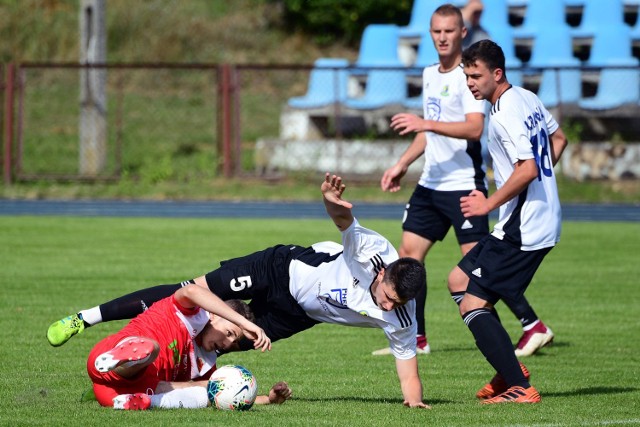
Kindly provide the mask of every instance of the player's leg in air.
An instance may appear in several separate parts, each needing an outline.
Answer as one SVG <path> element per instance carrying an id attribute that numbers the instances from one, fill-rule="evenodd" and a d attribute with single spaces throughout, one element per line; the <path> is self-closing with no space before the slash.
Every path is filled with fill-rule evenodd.
<path id="1" fill-rule="evenodd" d="M 173 294 L 180 288 L 189 284 L 194 284 L 207 288 L 223 300 L 235 299 L 252 300 L 249 304 L 256 317 L 256 324 L 264 329 L 273 342 L 286 338 L 312 327 L 319 322 L 310 318 L 297 303 L 289 291 L 288 282 L 288 267 L 290 258 L 295 253 L 306 249 L 302 246 L 279 245 L 246 256 L 222 262 L 219 268 L 195 279 L 172 285 L 161 285 L 134 292 L 66 317 L 52 324 L 47 331 L 47 338 L 51 345 L 59 346 L 87 328 L 102 322 L 130 319 L 142 313 L 154 303 Z M 248 350 L 253 348 L 253 343 L 247 339 L 242 339 L 232 350 Z"/>
<path id="2" fill-rule="evenodd" d="M 100 323 L 117 320 L 131 319 L 143 312 L 154 303 L 173 294 L 184 285 L 196 282 L 191 280 L 178 284 L 157 286 L 137 291 L 120 297 L 94 307 L 82 310 L 77 313 L 68 316 L 52 324 L 47 330 L 47 339 L 52 346 L 61 346 L 74 336 L 82 332 L 87 328 Z"/>

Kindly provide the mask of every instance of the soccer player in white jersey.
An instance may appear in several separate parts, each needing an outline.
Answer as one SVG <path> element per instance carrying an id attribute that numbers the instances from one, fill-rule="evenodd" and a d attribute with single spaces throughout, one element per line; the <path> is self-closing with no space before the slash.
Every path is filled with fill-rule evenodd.
<path id="1" fill-rule="evenodd" d="M 402 227 L 402 240 L 399 252 L 401 257 L 409 257 L 424 262 L 428 252 L 435 243 L 444 239 L 450 228 L 454 229 L 461 253 L 465 255 L 479 240 L 490 232 L 487 215 L 464 218 L 459 208 L 459 199 L 474 189 L 488 194 L 480 142 L 488 104 L 483 100 L 476 100 L 467 88 L 461 62 L 463 40 L 467 32 L 460 9 L 449 3 L 436 8 L 431 18 L 430 33 L 440 61 L 423 70 L 423 102 L 424 118 L 408 113 L 397 114 L 392 118 L 391 127 L 402 135 L 415 132 L 414 140 L 395 165 L 386 170 L 381 180 L 381 190 L 395 192 L 400 190 L 400 182 L 411 164 L 424 154 L 425 162 L 421 177 L 406 207 Z M 553 334 L 539 319 L 524 296 L 506 304 L 521 322 L 524 332 L 516 347 L 516 355 L 531 355 L 553 339 Z M 427 354 L 431 351 L 426 337 L 425 310 L 427 289 L 426 284 L 416 298 L 416 311 L 418 327 L 417 352 Z M 387 348 L 374 351 L 374 355 L 390 354 L 391 350 Z M 462 293 L 451 293 L 455 302 L 462 297 Z"/>
<path id="2" fill-rule="evenodd" d="M 497 191 L 488 198 L 482 192 L 475 190 L 460 200 L 461 210 L 466 218 L 487 214 L 494 209 L 499 209 L 499 219 L 492 232 L 465 255 L 449 276 L 449 288 L 466 292 L 459 305 L 463 320 L 474 336 L 477 347 L 497 372 L 492 380 L 476 394 L 487 404 L 507 402 L 524 403 L 536 403 L 540 401 L 540 394 L 528 381 L 528 372 L 519 363 L 512 349 L 507 332 L 493 313 L 493 306 L 499 300 L 513 299 L 523 294 L 544 257 L 559 242 L 561 227 L 561 210 L 553 168 L 568 144 L 564 133 L 536 95 L 525 89 L 513 86 L 507 80 L 504 54 L 499 45 L 487 39 L 474 44 L 464 51 L 462 58 L 468 87 L 475 98 L 488 100 L 491 104 L 488 132 L 488 149 L 493 161 Z"/>
<path id="3" fill-rule="evenodd" d="M 219 268 L 195 279 L 175 285 L 165 285 L 136 292 L 68 317 L 52 324 L 46 335 L 52 345 L 61 345 L 87 326 L 101 322 L 133 317 L 155 302 L 173 293 L 182 286 L 191 283 L 207 288 L 223 300 L 234 299 L 251 300 L 249 305 L 256 317 L 255 323 L 263 329 L 272 342 L 289 337 L 322 322 L 361 327 L 369 327 L 382 329 L 394 354 L 405 406 L 429 408 L 423 401 L 423 387 L 419 376 L 416 349 L 415 296 L 426 280 L 426 272 L 422 263 L 410 258 L 399 258 L 395 249 L 388 240 L 379 234 L 360 225 L 351 212 L 352 205 L 341 198 L 345 188 L 341 178 L 327 174 L 321 186 L 324 202 L 327 212 L 341 232 L 343 243 L 321 242 L 308 247 L 292 245 L 279 245 L 242 257 L 222 262 Z M 246 350 L 253 348 L 251 340 L 241 340 L 237 349 Z"/>

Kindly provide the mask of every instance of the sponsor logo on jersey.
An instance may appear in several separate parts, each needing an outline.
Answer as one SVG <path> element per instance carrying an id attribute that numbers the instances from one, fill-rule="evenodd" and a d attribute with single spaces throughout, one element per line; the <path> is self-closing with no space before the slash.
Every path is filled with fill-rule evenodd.
<path id="1" fill-rule="evenodd" d="M 449 95 L 449 85 L 445 85 L 440 93 L 440 95 L 444 97 L 448 97 Z"/>
<path id="2" fill-rule="evenodd" d="M 347 302 L 347 289 L 341 288 L 336 289 L 331 289 L 330 293 L 326 293 L 321 296 L 325 301 L 328 304 L 334 307 L 342 309 L 348 309 Z"/>
<path id="3" fill-rule="evenodd" d="M 439 98 L 432 97 L 428 97 L 427 102 L 427 115 L 424 119 L 439 121 L 441 113 L 441 103 Z"/>
<path id="4" fill-rule="evenodd" d="M 352 286 L 353 288 L 357 287 L 360 282 L 357 278 L 353 277 Z"/>
<path id="5" fill-rule="evenodd" d="M 181 358 L 180 351 L 178 348 L 178 343 L 177 339 L 174 339 L 173 341 L 169 343 L 168 347 L 171 351 L 173 355 L 174 366 L 178 366 L 180 364 Z"/>

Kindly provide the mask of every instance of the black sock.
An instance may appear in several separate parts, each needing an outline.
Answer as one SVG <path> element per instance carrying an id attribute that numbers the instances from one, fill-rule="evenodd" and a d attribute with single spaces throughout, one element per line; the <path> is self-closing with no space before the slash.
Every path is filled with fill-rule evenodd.
<path id="1" fill-rule="evenodd" d="M 425 284 L 419 291 L 415 297 L 416 305 L 417 334 L 426 336 L 425 311 L 426 302 L 427 294 L 427 285 Z"/>
<path id="2" fill-rule="evenodd" d="M 465 291 L 461 291 L 459 292 L 450 292 L 452 298 L 459 307 L 461 303 L 464 296 L 466 292 Z M 501 322 L 500 318 L 495 308 L 495 307 L 490 309 L 491 313 L 495 316 L 499 323 L 500 322 Z"/>
<path id="3" fill-rule="evenodd" d="M 99 306 L 102 316 L 104 322 L 116 320 L 129 319 L 133 318 L 144 311 L 154 303 L 173 294 L 184 285 L 182 284 L 177 284 L 173 285 L 162 285 L 144 289 L 123 296 L 110 301 Z"/>
<path id="4" fill-rule="evenodd" d="M 524 296 L 516 300 L 503 300 L 504 302 L 519 320 L 524 328 L 525 327 L 533 323 L 539 319 L 533 309 Z"/>
<path id="5" fill-rule="evenodd" d="M 492 313 L 490 309 L 480 308 L 468 312 L 463 316 L 463 320 L 470 330 L 474 337 L 478 348 L 497 372 L 501 374 L 509 386 L 520 386 L 527 388 L 530 386 L 523 374 L 518 361 L 516 357 L 508 334 L 504 328 Z"/>
<path id="6" fill-rule="evenodd" d="M 466 292 L 465 291 L 461 291 L 459 292 L 450 292 L 452 298 L 455 303 L 459 306 Z"/>

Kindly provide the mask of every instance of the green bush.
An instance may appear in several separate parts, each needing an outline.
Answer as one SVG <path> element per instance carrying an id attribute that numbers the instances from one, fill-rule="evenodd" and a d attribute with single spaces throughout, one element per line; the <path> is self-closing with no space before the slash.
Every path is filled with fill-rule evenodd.
<path id="1" fill-rule="evenodd" d="M 302 32 L 311 35 L 317 43 L 326 45 L 341 39 L 348 43 L 353 43 L 359 41 L 365 26 L 374 23 L 393 23 L 405 26 L 409 19 L 412 5 L 412 0 L 316 0 L 312 1 L 302 0 L 272 0 L 272 3 L 281 3 L 283 10 L 283 18 L 284 24 L 289 30 Z"/>

